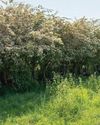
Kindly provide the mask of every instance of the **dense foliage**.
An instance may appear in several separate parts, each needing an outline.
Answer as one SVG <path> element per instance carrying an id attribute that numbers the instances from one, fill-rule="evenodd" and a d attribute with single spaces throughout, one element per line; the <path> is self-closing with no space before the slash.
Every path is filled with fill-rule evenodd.
<path id="1" fill-rule="evenodd" d="M 59 17 L 54 14 L 49 10 L 46 10 L 41 7 L 32 8 L 27 5 L 19 4 L 20 5 L 15 5 L 3 8 L 0 8 L 0 86 L 5 85 L 11 87 L 16 90 L 20 89 L 25 90 L 31 88 L 36 81 L 40 83 L 47 81 L 51 81 L 55 73 L 63 75 L 70 73 L 74 75 L 89 75 L 94 73 L 99 74 L 100 72 L 100 24 L 98 20 L 94 21 L 85 19 L 87 18 L 82 18 L 78 20 L 72 21 Z"/>

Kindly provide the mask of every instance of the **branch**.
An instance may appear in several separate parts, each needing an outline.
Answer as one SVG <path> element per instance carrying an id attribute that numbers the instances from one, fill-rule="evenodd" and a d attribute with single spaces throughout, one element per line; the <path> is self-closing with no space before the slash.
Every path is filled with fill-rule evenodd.
<path id="1" fill-rule="evenodd" d="M 12 0 L 0 0 L 2 3 L 7 5 L 8 3 L 12 3 L 14 1 Z"/>

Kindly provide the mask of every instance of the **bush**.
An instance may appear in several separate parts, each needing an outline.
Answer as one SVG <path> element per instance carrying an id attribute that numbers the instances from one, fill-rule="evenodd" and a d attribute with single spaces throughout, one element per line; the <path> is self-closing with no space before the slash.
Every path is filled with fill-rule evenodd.
<path id="1" fill-rule="evenodd" d="M 55 73 L 65 76 L 64 75 L 71 73 L 77 76 L 81 75 L 88 76 L 93 73 L 100 74 L 100 38 L 99 34 L 100 30 L 98 22 L 91 21 L 84 18 L 71 22 L 62 18 L 48 13 L 48 11 L 42 8 L 38 7 L 34 9 L 26 5 L 20 4 L 19 5 L 9 6 L 5 8 L 0 8 L 0 65 L 0 82 L 7 86 L 13 86 L 25 89 L 30 86 L 33 86 L 33 80 L 37 80 L 41 83 L 46 83 L 46 81 L 52 81 Z"/>

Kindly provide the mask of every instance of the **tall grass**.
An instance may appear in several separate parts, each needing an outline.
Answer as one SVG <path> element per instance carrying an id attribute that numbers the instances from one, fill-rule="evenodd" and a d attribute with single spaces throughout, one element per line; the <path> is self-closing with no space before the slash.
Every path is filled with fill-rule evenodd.
<path id="1" fill-rule="evenodd" d="M 49 87 L 49 83 L 47 86 L 45 91 L 34 92 L 21 94 L 18 94 L 7 96 L 0 98 L 0 125 L 99 125 L 100 123 L 100 77 L 91 76 L 88 80 L 82 80 L 80 77 L 78 80 L 74 80 L 74 78 L 70 76 L 70 77 L 63 79 L 58 78 L 58 77 L 54 79 L 54 82 Z"/>

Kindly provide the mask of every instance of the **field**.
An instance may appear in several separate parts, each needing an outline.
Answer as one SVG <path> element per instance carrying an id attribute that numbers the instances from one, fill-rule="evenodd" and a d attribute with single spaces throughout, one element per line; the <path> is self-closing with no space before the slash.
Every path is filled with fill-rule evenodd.
<path id="1" fill-rule="evenodd" d="M 0 125 L 100 125 L 100 88 L 99 90 L 100 82 L 100 77 L 96 78 L 92 76 L 87 80 L 84 81 L 80 78 L 76 81 L 72 78 L 67 79 L 67 78 L 60 80 L 55 80 L 51 86 L 47 85 L 46 89 L 38 90 L 33 92 L 20 94 L 13 94 L 0 97 Z"/>

